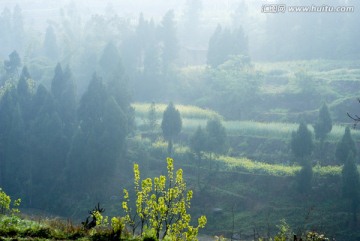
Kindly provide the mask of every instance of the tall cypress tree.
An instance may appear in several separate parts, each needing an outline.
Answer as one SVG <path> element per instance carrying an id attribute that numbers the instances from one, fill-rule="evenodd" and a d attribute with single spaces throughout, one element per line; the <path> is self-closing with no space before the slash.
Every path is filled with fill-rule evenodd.
<path id="1" fill-rule="evenodd" d="M 294 155 L 298 160 L 297 160 L 302 167 L 297 176 L 297 187 L 300 192 L 305 193 L 311 190 L 312 176 L 313 178 L 312 166 L 309 158 L 314 148 L 313 144 L 312 135 L 310 131 L 308 130 L 307 126 L 304 122 L 300 122 L 299 126 L 297 131 L 292 133 L 291 144 L 291 149 Z"/>
<path id="2" fill-rule="evenodd" d="M 47 209 L 51 207 L 55 196 L 59 195 L 61 190 L 59 188 L 61 176 L 63 173 L 65 166 L 66 156 L 69 150 L 69 141 L 65 136 L 64 125 L 57 111 L 56 102 L 51 94 L 44 86 L 40 85 L 34 97 L 33 110 L 36 114 L 34 119 L 31 124 L 29 131 L 29 142 L 32 143 L 28 158 L 31 163 L 31 178 L 30 180 L 32 192 L 29 194 L 32 200 L 32 206 L 38 208 L 43 208 Z"/>
<path id="3" fill-rule="evenodd" d="M 8 78 L 17 77 L 19 76 L 18 69 L 21 65 L 21 59 L 19 55 L 15 49 L 9 56 L 9 60 L 5 60 L 4 63 L 5 70 L 8 77 Z"/>
<path id="4" fill-rule="evenodd" d="M 346 162 L 347 159 L 351 152 L 352 152 L 355 157 L 357 154 L 357 149 L 354 141 L 351 135 L 350 128 L 346 126 L 344 134 L 342 138 L 338 144 L 337 144 L 335 153 L 336 161 L 342 164 Z"/>
<path id="5" fill-rule="evenodd" d="M 163 115 L 161 126 L 164 138 L 168 141 L 168 154 L 170 155 L 172 154 L 173 142 L 174 138 L 181 132 L 182 126 L 182 121 L 180 113 L 175 107 L 173 103 L 171 102 L 170 102 L 164 112 Z"/>
<path id="6" fill-rule="evenodd" d="M 314 146 L 313 145 L 312 135 L 310 131 L 308 130 L 307 125 L 303 122 L 301 122 L 298 127 L 297 131 L 292 133 L 291 144 L 291 149 L 295 157 L 301 158 L 302 159 L 311 155 Z"/>
<path id="7" fill-rule="evenodd" d="M 206 129 L 207 137 L 206 146 L 206 150 L 211 153 L 220 154 L 225 153 L 227 150 L 227 137 L 226 130 L 219 119 L 215 118 L 217 119 L 212 119 L 207 121 Z"/>
<path id="8" fill-rule="evenodd" d="M 11 166 L 15 166 L 10 157 L 8 152 L 9 142 L 13 140 L 10 138 L 11 134 L 12 127 L 17 121 L 12 117 L 14 117 L 13 113 L 18 105 L 18 97 L 16 88 L 12 88 L 7 90 L 1 100 L 0 105 L 0 165 L 0 178 L 1 186 L 8 190 L 11 181 L 11 177 L 15 173 L 12 173 Z"/>
<path id="9" fill-rule="evenodd" d="M 355 162 L 355 158 L 354 154 L 351 150 L 344 164 L 342 171 L 342 193 L 344 198 L 349 200 L 350 202 L 351 211 L 353 215 L 353 220 L 356 225 L 357 222 L 357 212 L 359 204 L 360 198 L 360 194 L 359 190 L 360 186 L 360 178 L 358 170 Z"/>
<path id="10" fill-rule="evenodd" d="M 176 28 L 174 18 L 174 12 L 173 10 L 169 10 L 164 16 L 161 23 L 161 34 L 160 36 L 163 43 L 162 56 L 162 57 L 164 72 L 165 73 L 169 70 L 169 66 L 174 62 L 178 55 L 178 41 L 176 35 Z"/>
<path id="11" fill-rule="evenodd" d="M 81 190 L 78 194 L 92 190 L 94 194 L 100 192 L 108 179 L 112 177 L 116 168 L 116 162 L 120 159 L 124 149 L 123 148 L 127 131 L 127 118 L 120 106 L 116 102 L 115 98 L 110 96 L 105 85 L 101 79 L 94 75 L 87 90 L 81 98 L 78 110 L 78 115 L 79 127 L 74 137 L 71 149 L 68 156 L 67 167 L 67 174 L 72 191 Z"/>
<path id="12" fill-rule="evenodd" d="M 31 84 L 31 77 L 26 66 L 24 66 L 21 73 L 17 86 L 18 98 L 19 105 L 23 115 L 24 119 L 28 122 L 32 119 L 32 104 L 33 90 Z"/>
<path id="13" fill-rule="evenodd" d="M 319 112 L 318 120 L 314 126 L 315 136 L 315 138 L 320 140 L 322 142 L 324 141 L 328 133 L 330 133 L 332 129 L 332 121 L 328 107 L 326 104 L 327 103 L 324 103 L 321 108 Z"/>
<path id="14" fill-rule="evenodd" d="M 51 25 L 49 25 L 46 30 L 43 46 L 43 50 L 46 57 L 53 61 L 58 61 L 59 56 L 59 52 L 56 35 L 54 29 Z"/>
<path id="15" fill-rule="evenodd" d="M 194 134 L 191 136 L 190 141 L 190 147 L 197 157 L 200 163 L 202 154 L 207 149 L 206 147 L 207 137 L 206 132 L 199 126 Z"/>

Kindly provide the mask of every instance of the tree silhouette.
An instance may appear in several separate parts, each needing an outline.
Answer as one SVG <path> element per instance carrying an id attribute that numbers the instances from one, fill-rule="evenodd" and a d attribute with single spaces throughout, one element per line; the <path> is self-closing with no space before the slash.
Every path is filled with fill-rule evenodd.
<path id="1" fill-rule="evenodd" d="M 164 138 L 168 141 L 168 154 L 171 155 L 172 153 L 173 143 L 173 139 L 181 132 L 182 126 L 182 120 L 180 114 L 181 113 L 177 110 L 172 102 L 170 102 L 164 112 L 162 121 L 161 126 Z"/>
<path id="2" fill-rule="evenodd" d="M 347 159 L 351 152 L 352 152 L 355 157 L 357 154 L 357 149 L 354 141 L 351 135 L 350 129 L 351 128 L 347 127 L 345 128 L 345 132 L 342 138 L 339 143 L 338 143 L 336 148 L 335 155 L 336 158 L 339 163 L 345 163 Z"/>
<path id="3" fill-rule="evenodd" d="M 320 140 L 322 142 L 324 141 L 328 133 L 330 133 L 332 129 L 332 121 L 328 107 L 326 104 L 327 103 L 324 103 L 321 108 L 319 112 L 319 115 L 318 120 L 314 126 L 315 136 L 315 138 Z"/>
<path id="4" fill-rule="evenodd" d="M 56 35 L 54 29 L 51 25 L 49 25 L 46 30 L 43 46 L 43 50 L 46 57 L 53 61 L 58 61 L 59 56 L 59 52 Z"/>
<path id="5" fill-rule="evenodd" d="M 21 60 L 19 55 L 15 49 L 9 56 L 9 60 L 5 60 L 4 63 L 5 70 L 7 75 L 10 77 L 18 76 L 18 69 L 21 65 Z"/>
<path id="6" fill-rule="evenodd" d="M 344 198 L 349 200 L 351 204 L 350 207 L 351 207 L 351 211 L 353 214 L 353 220 L 356 225 L 357 221 L 357 211 L 359 204 L 360 197 L 359 195 L 360 179 L 358 170 L 355 162 L 355 158 L 354 153 L 350 151 L 350 152 L 347 159 L 344 164 L 342 171 L 342 193 Z"/>
<path id="7" fill-rule="evenodd" d="M 216 118 L 207 121 L 206 130 L 207 135 L 206 150 L 211 153 L 220 154 L 226 152 L 227 148 L 227 136 L 226 131 L 220 120 Z"/>
<path id="8" fill-rule="evenodd" d="M 313 150 L 313 144 L 312 135 L 310 131 L 308 130 L 307 125 L 303 122 L 301 122 L 298 127 L 297 131 L 292 133 L 291 144 L 291 149 L 295 157 L 302 159 L 306 157 L 310 156 Z"/>
<path id="9" fill-rule="evenodd" d="M 207 139 L 207 133 L 199 126 L 194 134 L 191 136 L 190 141 L 190 147 L 197 157 L 200 163 L 201 160 L 201 157 L 203 152 L 206 151 Z"/>

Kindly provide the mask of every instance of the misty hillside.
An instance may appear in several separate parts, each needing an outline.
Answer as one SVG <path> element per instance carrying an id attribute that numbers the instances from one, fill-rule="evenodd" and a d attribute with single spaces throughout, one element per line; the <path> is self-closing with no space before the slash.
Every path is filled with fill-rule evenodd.
<path id="1" fill-rule="evenodd" d="M 303 240 L 359 240 L 360 179 L 359 175 L 360 119 L 360 27 L 360 3 L 355 0 L 293 0 L 289 1 L 213 0 L 152 1 L 136 0 L 62 0 L 24 0 L 20 1 L 0 0 L 0 240 L 198 240 L 294 240 L 294 235 Z"/>

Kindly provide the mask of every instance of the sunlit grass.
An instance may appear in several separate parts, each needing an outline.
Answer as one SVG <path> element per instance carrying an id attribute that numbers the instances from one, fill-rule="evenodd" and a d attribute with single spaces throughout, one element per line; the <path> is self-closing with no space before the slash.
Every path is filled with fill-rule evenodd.
<path id="1" fill-rule="evenodd" d="M 246 121 L 222 121 L 222 123 L 226 129 L 228 136 L 244 136 L 251 137 L 266 138 L 290 140 L 292 132 L 297 130 L 299 123 L 279 122 L 268 122 Z M 183 132 L 190 134 L 194 132 L 198 126 L 205 127 L 208 120 L 215 117 L 222 118 L 219 114 L 214 111 L 207 109 L 202 109 L 196 106 L 176 105 L 176 107 L 181 113 L 183 125 Z M 149 103 L 136 103 L 132 105 L 135 109 L 136 122 L 140 125 L 146 123 L 147 114 L 149 110 Z M 327 136 L 326 141 L 333 142 L 338 142 L 344 134 L 345 126 L 339 125 L 333 125 L 332 131 Z M 158 123 L 161 123 L 162 114 L 167 105 L 165 104 L 156 104 L 156 108 L 158 120 Z M 355 140 L 360 140 L 360 131 L 356 129 L 351 130 L 352 135 Z M 309 124 L 308 127 L 310 131 L 314 134 L 313 126 Z"/>
<path id="2" fill-rule="evenodd" d="M 275 176 L 295 176 L 297 172 L 299 172 L 301 168 L 299 165 L 291 165 L 271 164 L 260 162 L 254 161 L 247 158 L 239 158 L 224 156 L 220 156 L 217 160 L 224 163 L 228 166 L 229 170 L 246 172 L 254 174 L 259 174 Z M 314 175 L 323 176 L 321 177 L 328 176 L 336 176 L 341 175 L 342 166 L 323 166 L 317 165 L 313 167 Z"/>
<path id="3" fill-rule="evenodd" d="M 221 156 L 217 159 L 227 164 L 231 171 L 232 170 L 236 170 L 259 174 L 264 174 L 276 176 L 293 176 L 300 170 L 300 166 L 288 166 L 277 164 L 270 164 L 261 162 L 253 161 L 247 158 L 238 158 L 225 156 Z"/>
<path id="4" fill-rule="evenodd" d="M 336 60 L 305 60 L 301 61 L 296 61 L 262 62 L 256 62 L 255 67 L 260 70 L 266 71 L 281 70 L 288 71 L 289 69 L 297 71 L 301 69 L 308 71 L 331 71 L 335 69 L 356 69 L 360 68 L 360 64 L 359 61 L 346 60 L 342 61 Z"/>
<path id="5" fill-rule="evenodd" d="M 176 108 L 178 109 L 182 117 L 182 118 L 189 119 L 205 119 L 218 118 L 222 119 L 221 115 L 212 110 L 207 109 L 203 109 L 199 107 L 188 105 L 179 105 L 175 103 L 174 103 Z M 147 116 L 149 111 L 150 103 L 133 103 L 132 106 L 135 110 L 135 115 L 138 117 L 143 118 L 147 118 Z M 163 113 L 167 106 L 167 104 L 159 103 L 155 103 L 156 113 L 158 118 L 161 118 Z"/>
<path id="6" fill-rule="evenodd" d="M 228 121 L 223 123 L 227 131 L 228 135 L 241 136 L 250 136 L 264 138 L 286 139 L 290 139 L 293 131 L 296 131 L 299 125 L 298 123 L 274 122 L 266 122 L 244 121 Z M 341 125 L 333 125 L 332 131 L 327 135 L 326 141 L 334 142 L 338 142 L 342 137 L 344 133 L 345 127 Z M 355 140 L 360 140 L 360 131 L 356 129 L 351 130 L 352 135 Z M 309 130 L 314 134 L 314 130 L 312 125 L 308 125 Z"/>
<path id="7" fill-rule="evenodd" d="M 268 138 L 277 138 L 281 139 L 286 138 L 290 138 L 292 131 L 297 130 L 298 124 L 291 123 L 271 122 L 266 122 L 244 121 L 228 121 L 224 123 L 224 124 L 227 131 L 228 135 L 241 136 L 250 136 Z"/>

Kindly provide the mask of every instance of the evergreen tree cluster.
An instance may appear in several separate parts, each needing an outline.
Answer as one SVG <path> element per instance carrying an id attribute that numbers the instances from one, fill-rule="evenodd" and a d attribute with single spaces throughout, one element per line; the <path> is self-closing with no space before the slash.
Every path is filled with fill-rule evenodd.
<path id="1" fill-rule="evenodd" d="M 216 67 L 229 60 L 231 56 L 236 55 L 248 55 L 248 41 L 246 36 L 241 26 L 235 30 L 231 31 L 230 29 L 224 28 L 218 25 L 210 39 L 208 48 L 207 57 L 207 64 L 212 67 Z"/>
<path id="2" fill-rule="evenodd" d="M 350 128 L 346 127 L 342 138 L 337 144 L 335 152 L 335 157 L 338 164 L 342 165 L 342 197 L 347 201 L 348 211 L 352 214 L 353 224 L 357 225 L 357 215 L 360 199 L 360 175 L 357 166 L 357 148 L 355 142 L 352 138 Z M 314 144 L 312 134 L 305 123 L 301 121 L 297 131 L 292 133 L 291 144 L 291 149 L 293 154 L 301 166 L 301 169 L 297 175 L 296 180 L 297 190 L 302 193 L 309 193 L 312 187 L 312 181 L 313 175 L 311 157 L 314 148 Z M 315 137 L 320 140 L 320 148 L 323 152 L 322 146 L 324 145 L 325 138 L 332 128 L 332 122 L 329 110 L 326 104 L 323 104 L 319 111 L 319 117 L 314 126 Z"/>
<path id="3" fill-rule="evenodd" d="M 25 206 L 44 209 L 58 209 L 68 204 L 65 200 L 74 200 L 85 195 L 90 196 L 100 194 L 108 181 L 115 173 L 122 164 L 125 151 L 125 139 L 131 128 L 133 118 L 128 96 L 121 96 L 127 91 L 122 83 L 122 75 L 112 76 L 106 82 L 95 74 L 92 79 L 87 89 L 78 102 L 76 94 L 76 86 L 74 78 L 69 67 L 63 68 L 61 64 L 57 64 L 51 83 L 50 90 L 33 80 L 25 65 L 18 80 L 8 80 L 4 86 L 0 103 L 0 186 L 10 194 L 22 197 Z"/>
<path id="4" fill-rule="evenodd" d="M 166 82 L 170 80 L 179 52 L 179 45 L 177 37 L 177 26 L 175 20 L 175 14 L 173 10 L 168 10 L 159 23 L 155 23 L 154 19 L 146 19 L 141 12 L 137 24 L 131 32 L 127 35 L 119 46 L 122 57 L 125 59 L 124 66 L 133 79 L 133 89 L 137 89 L 133 96 L 140 101 L 152 99 L 157 101 L 160 96 L 165 96 L 168 91 L 161 91 L 168 88 Z"/>
<path id="5" fill-rule="evenodd" d="M 208 153 L 218 155 L 226 153 L 228 149 L 228 143 L 226 130 L 219 119 L 211 119 L 207 121 L 205 129 L 202 129 L 200 125 L 190 139 L 190 147 L 193 152 L 197 157 L 199 161 L 200 161 L 204 153 Z"/>

